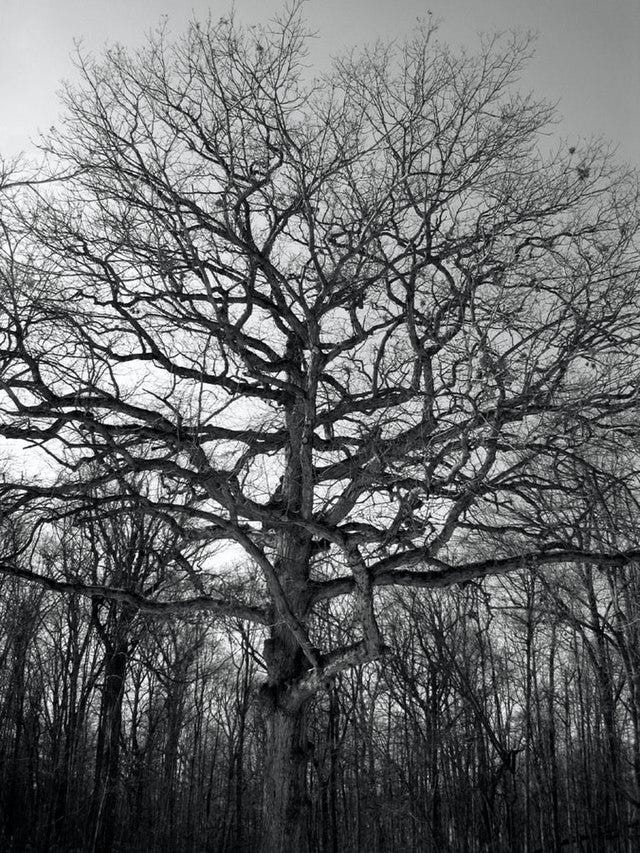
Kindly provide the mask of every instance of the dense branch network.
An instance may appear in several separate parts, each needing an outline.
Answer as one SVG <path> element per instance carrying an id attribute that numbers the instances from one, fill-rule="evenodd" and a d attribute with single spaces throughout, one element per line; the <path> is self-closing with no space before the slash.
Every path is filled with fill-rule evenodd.
<path id="1" fill-rule="evenodd" d="M 231 20 L 191 28 L 184 41 L 169 47 L 161 34 L 137 57 L 114 48 L 101 63 L 79 56 L 83 84 L 67 91 L 65 119 L 44 143 L 60 180 L 53 188 L 6 179 L 3 249 L 0 432 L 38 459 L 27 476 L 7 472 L 0 491 L 5 518 L 32 512 L 45 524 L 67 514 L 114 513 L 113 494 L 124 491 L 137 512 L 165 523 L 185 548 L 225 546 L 212 560 L 241 578 L 247 566 L 258 567 L 264 584 L 263 606 L 225 598 L 205 557 L 187 574 L 182 599 L 149 598 L 125 589 L 42 576 L 9 560 L 3 569 L 54 589 L 108 597 L 145 610 L 176 613 L 197 608 L 267 624 L 280 655 L 271 679 L 310 685 L 344 664 L 378 656 L 385 646 L 377 625 L 375 588 L 392 585 L 440 587 L 529 565 L 582 561 L 621 564 L 639 558 L 632 526 L 587 545 L 579 539 L 582 522 L 620 499 L 635 507 L 639 336 L 636 184 L 597 147 L 539 154 L 540 135 L 552 116 L 549 107 L 511 93 L 529 49 L 525 41 L 488 42 L 477 57 L 453 56 L 427 27 L 400 50 L 382 46 L 337 64 L 322 83 L 305 84 L 305 32 L 296 12 L 272 29 L 243 30 Z M 314 606 L 348 594 L 361 635 L 353 647 L 317 652 L 312 638 Z"/>

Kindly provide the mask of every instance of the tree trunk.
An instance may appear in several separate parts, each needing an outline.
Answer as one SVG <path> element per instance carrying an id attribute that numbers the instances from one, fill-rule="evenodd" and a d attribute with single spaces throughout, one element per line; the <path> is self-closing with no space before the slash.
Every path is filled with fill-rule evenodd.
<path id="1" fill-rule="evenodd" d="M 91 836 L 91 850 L 97 853 L 110 853 L 114 846 L 118 801 L 118 788 L 120 768 L 120 756 L 119 743 L 122 720 L 122 703 L 124 682 L 128 659 L 128 652 L 126 644 L 108 654 L 105 667 L 105 685 L 103 690 L 100 725 L 98 736 L 94 790 L 89 815 L 89 829 Z"/>
<path id="2" fill-rule="evenodd" d="M 290 687 L 310 666 L 293 635 L 287 626 L 277 625 L 272 628 L 271 637 L 264 642 L 263 656 L 267 665 L 268 679 L 263 689 L 262 708 L 266 739 L 263 797 L 263 830 L 262 853 L 305 853 L 308 849 L 308 802 L 306 778 L 310 751 L 307 727 L 308 697 L 296 696 L 290 692 Z"/>
<path id="3" fill-rule="evenodd" d="M 267 740 L 267 752 L 265 766 L 263 808 L 263 822 L 264 830 L 262 846 L 263 853 L 303 853 L 308 849 L 307 828 L 307 805 L 306 774 L 309 751 L 307 741 L 307 716 L 304 706 L 290 710 L 275 706 L 265 713 Z"/>
<path id="4" fill-rule="evenodd" d="M 276 537 L 274 569 L 290 616 L 277 622 L 272 628 L 270 638 L 265 641 L 263 652 L 268 674 L 263 710 L 267 737 L 263 800 L 263 833 L 262 850 L 266 853 L 305 853 L 308 849 L 308 814 L 306 776 L 309 754 L 306 707 L 309 698 L 293 698 L 289 690 L 310 666 L 309 651 L 303 652 L 300 635 L 294 636 L 296 621 L 305 619 L 310 597 L 309 573 L 311 553 L 311 536 L 307 530 L 279 530 Z M 314 407 L 313 369 L 305 376 L 304 361 L 299 341 L 293 335 L 286 346 L 289 359 L 288 379 L 299 387 L 309 386 L 306 398 L 298 398 L 286 412 L 286 423 L 289 434 L 285 470 L 281 483 L 281 500 L 287 512 L 311 519 L 313 512 L 313 469 L 312 440 L 315 414 Z"/>

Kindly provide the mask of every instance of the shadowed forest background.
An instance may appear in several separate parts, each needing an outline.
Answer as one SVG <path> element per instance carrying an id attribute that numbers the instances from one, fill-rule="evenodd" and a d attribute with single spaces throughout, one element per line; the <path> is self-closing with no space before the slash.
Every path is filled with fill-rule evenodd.
<path id="1" fill-rule="evenodd" d="M 625 851 L 638 849 L 640 793 L 640 276 L 638 179 L 603 142 L 556 140 L 553 106 L 517 90 L 532 41 L 519 33 L 484 37 L 474 53 L 443 45 L 430 15 L 404 42 L 379 42 L 338 58 L 316 77 L 308 65 L 309 35 L 297 1 L 269 24 L 244 26 L 230 16 L 193 24 L 175 41 L 161 25 L 136 53 L 114 45 L 99 59 L 77 50 L 78 81 L 64 88 L 59 122 L 40 138 L 41 164 L 0 163 L 0 848 L 9 851 L 260 851 L 264 853 L 323 851 Z"/>
<path id="2" fill-rule="evenodd" d="M 439 594 L 386 596 L 384 626 L 392 646 L 383 666 L 360 667 L 339 675 L 314 701 L 309 739 L 310 766 L 305 789 L 309 848 L 318 851 L 495 851 L 540 850 L 631 851 L 637 849 L 640 782 L 640 583 L 635 567 L 625 571 L 552 571 L 544 578 L 527 574 Z M 54 595 L 5 580 L 2 587 L 2 673 L 0 716 L 3 833 L 5 850 L 89 850 L 101 821 L 107 823 L 108 849 L 127 851 L 253 851 L 260 842 L 264 727 L 254 700 L 263 669 L 260 634 L 236 624 L 210 626 L 206 618 L 169 621 L 140 616 L 124 608 Z M 320 630 L 335 641 L 346 627 L 329 617 Z M 60 559 L 76 561 L 81 555 L 71 547 Z"/>

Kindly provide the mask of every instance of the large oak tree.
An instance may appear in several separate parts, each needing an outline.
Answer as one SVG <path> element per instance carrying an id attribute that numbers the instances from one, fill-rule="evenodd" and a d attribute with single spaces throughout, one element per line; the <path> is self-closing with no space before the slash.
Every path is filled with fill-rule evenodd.
<path id="1" fill-rule="evenodd" d="M 169 45 L 161 31 L 136 55 L 114 47 L 99 61 L 80 55 L 81 83 L 67 89 L 63 117 L 44 142 L 49 168 L 36 182 L 3 175 L 2 218 L 0 431 L 11 447 L 24 447 L 25 470 L 8 466 L 0 492 L 5 526 L 23 533 L 6 537 L 3 569 L 50 586 L 114 599 L 148 610 L 206 609 L 264 625 L 266 681 L 261 698 L 271 745 L 264 779 L 265 850 L 303 850 L 306 700 L 340 670 L 385 654 L 377 614 L 384 586 L 440 587 L 526 566 L 575 561 L 617 565 L 639 558 L 639 544 L 628 535 L 614 547 L 604 535 L 585 549 L 580 527 L 597 506 L 634 492 L 640 325 L 637 243 L 637 184 L 599 146 L 550 145 L 551 108 L 512 90 L 529 55 L 528 41 L 516 37 L 487 40 L 475 55 L 449 51 L 427 25 L 402 46 L 381 44 L 335 62 L 330 72 L 313 80 L 306 64 L 306 31 L 297 9 L 267 27 L 242 28 L 231 19 L 192 25 L 183 39 Z M 178 542 L 171 557 L 174 585 L 147 593 L 55 577 L 27 561 L 35 533 L 62 516 L 117 515 L 125 507 L 168 524 Z M 314 613 L 335 599 L 353 619 L 354 643 L 319 649 Z"/>

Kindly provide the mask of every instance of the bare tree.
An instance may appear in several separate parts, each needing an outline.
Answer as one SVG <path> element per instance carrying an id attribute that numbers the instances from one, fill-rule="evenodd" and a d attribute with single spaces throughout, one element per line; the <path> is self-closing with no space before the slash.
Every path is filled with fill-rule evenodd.
<path id="1" fill-rule="evenodd" d="M 640 313 L 638 309 L 637 186 L 632 176 L 613 165 L 602 145 L 547 150 L 552 109 L 512 90 L 530 50 L 526 39 L 491 39 L 474 55 L 452 53 L 427 26 L 401 46 L 380 45 L 337 62 L 327 76 L 309 80 L 305 27 L 296 8 L 269 26 L 243 29 L 231 19 L 192 25 L 184 38 L 170 46 L 161 31 L 135 56 L 115 47 L 100 61 L 79 55 L 82 83 L 66 90 L 64 115 L 45 143 L 57 184 L 7 182 L 5 197 L 25 191 L 19 212 L 3 219 L 1 435 L 26 443 L 65 474 L 58 479 L 33 464 L 15 478 L 8 472 L 0 491 L 4 516 L 30 517 L 35 530 L 50 518 L 84 510 L 117 515 L 123 487 L 140 512 L 161 518 L 179 538 L 174 565 L 183 582 L 170 597 L 58 580 L 21 568 L 22 577 L 167 613 L 201 608 L 266 626 L 263 708 L 270 746 L 264 776 L 265 850 L 305 850 L 308 699 L 340 671 L 384 654 L 375 589 L 391 585 L 438 588 L 531 565 L 571 562 L 623 565 L 640 555 L 636 540 L 586 549 L 579 534 L 585 482 L 601 496 L 636 487 L 632 455 L 624 476 L 594 462 L 594 445 L 625 449 L 638 406 Z M 319 650 L 313 612 L 340 597 L 349 599 L 356 641 Z M 136 494 L 130 474 L 151 477 L 152 489 Z M 192 543 L 205 543 L 212 558 L 190 561 Z M 9 550 L 2 570 L 18 569 Z"/>

